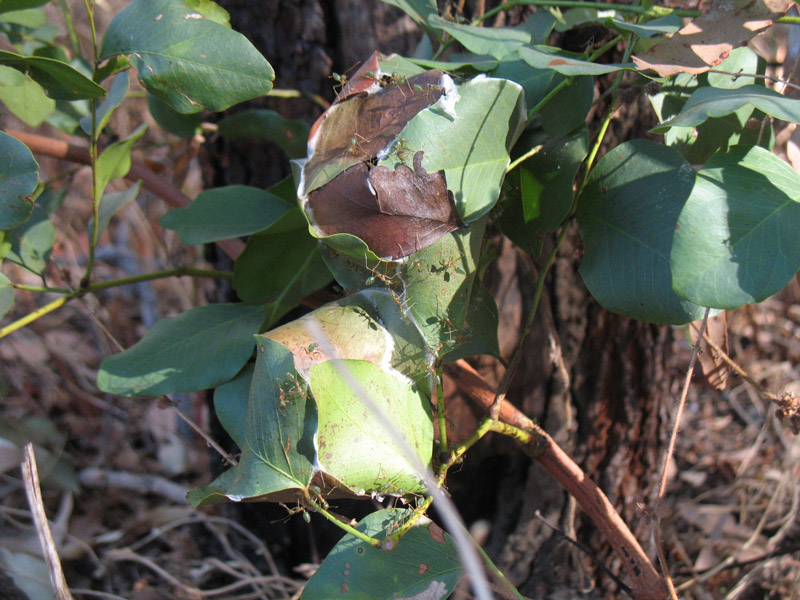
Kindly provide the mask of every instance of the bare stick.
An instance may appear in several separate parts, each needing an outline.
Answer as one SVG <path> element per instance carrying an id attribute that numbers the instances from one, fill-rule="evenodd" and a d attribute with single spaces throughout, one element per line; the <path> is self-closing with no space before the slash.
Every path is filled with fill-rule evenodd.
<path id="1" fill-rule="evenodd" d="M 532 442 L 521 447 L 530 457 L 538 461 L 563 488 L 575 498 L 579 505 L 601 531 L 621 559 L 631 581 L 631 587 L 636 598 L 643 600 L 663 600 L 667 592 L 664 581 L 655 569 L 639 543 L 603 492 L 558 445 L 551 437 L 508 401 L 503 399 L 499 411 L 500 420 L 525 430 L 532 436 Z M 463 359 L 445 366 L 445 370 L 460 389 L 482 408 L 489 410 L 494 403 L 496 394 L 491 385 Z"/>
<path id="2" fill-rule="evenodd" d="M 673 455 L 683 413 L 694 369 L 700 349 L 701 340 L 705 331 L 710 310 L 706 308 L 698 336 L 695 342 L 689 363 L 683 387 L 674 421 L 666 455 L 663 464 L 653 523 L 653 533 L 656 547 L 664 576 L 668 586 L 671 599 L 679 600 L 670 576 L 661 538 L 661 509 L 662 501 L 666 491 L 668 468 Z"/>
<path id="3" fill-rule="evenodd" d="M 48 569 L 52 586 L 58 600 L 74 600 L 64 576 L 57 550 L 49 525 L 43 502 L 36 461 L 32 444 L 28 443 L 24 449 L 24 459 L 22 465 L 22 472 L 26 493 L 38 535 L 44 551 L 44 556 Z"/>

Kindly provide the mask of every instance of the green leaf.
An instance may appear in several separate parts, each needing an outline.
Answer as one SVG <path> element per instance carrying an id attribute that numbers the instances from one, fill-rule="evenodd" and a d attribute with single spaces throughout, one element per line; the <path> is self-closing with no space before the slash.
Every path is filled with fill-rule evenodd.
<path id="1" fill-rule="evenodd" d="M 194 506 L 225 501 L 257 500 L 290 502 L 298 499 L 298 492 L 308 487 L 314 475 L 315 448 L 313 438 L 316 431 L 316 416 L 314 404 L 307 393 L 306 386 L 294 369 L 292 354 L 283 345 L 263 336 L 256 336 L 257 351 L 255 369 L 250 390 L 246 420 L 245 437 L 241 439 L 241 415 L 237 416 L 235 422 L 229 421 L 234 440 L 243 452 L 238 465 L 227 471 L 210 484 L 191 491 L 186 499 Z"/>
<path id="2" fill-rule="evenodd" d="M 758 73 L 764 70 L 759 68 L 759 58 L 757 54 L 747 46 L 735 48 L 729 53 L 728 57 L 707 74 L 708 82 L 711 86 L 718 88 L 734 89 L 749 85 L 755 84 L 757 80 L 755 77 L 744 76 L 738 75 L 741 73 Z M 725 71 L 731 73 L 735 75 L 724 74 L 716 71 Z"/>
<path id="3" fill-rule="evenodd" d="M 187 208 L 174 209 L 165 214 L 159 221 L 162 227 L 178 231 L 180 240 L 187 245 L 201 244 L 248 235 L 264 230 L 274 224 L 288 212 L 297 208 L 268 191 L 248 186 L 232 185 L 203 191 Z"/>
<path id="4" fill-rule="evenodd" d="M 38 7 L 46 4 L 51 0 L 4 0 L 0 5 L 0 13 L 4 13 Z"/>
<path id="5" fill-rule="evenodd" d="M 146 124 L 142 124 L 126 138 L 111 145 L 102 152 L 98 158 L 96 165 L 96 179 L 95 198 L 100 198 L 109 182 L 114 179 L 124 177 L 128 174 L 131 164 L 131 151 L 133 146 L 144 134 L 146 130 Z"/>
<path id="6" fill-rule="evenodd" d="M 466 334 L 464 326 L 468 311 L 486 218 L 471 224 L 468 229 L 458 230 L 442 238 L 435 243 L 413 254 L 403 265 L 399 276 L 389 281 L 390 288 L 400 283 L 401 287 L 392 291 L 397 300 L 406 308 L 408 314 L 416 323 L 430 350 L 435 356 L 440 357 L 453 348 L 456 343 L 465 340 Z"/>
<path id="7" fill-rule="evenodd" d="M 27 221 L 33 210 L 33 203 L 31 196 L 36 188 L 38 181 L 38 165 L 30 151 L 24 144 L 6 133 L 0 131 L 0 230 L 12 229 Z"/>
<path id="8" fill-rule="evenodd" d="M 99 136 L 108 123 L 114 110 L 121 105 L 125 98 L 129 88 L 129 74 L 127 70 L 116 76 L 109 90 L 107 97 L 97 108 L 95 119 L 96 123 L 95 138 Z M 87 135 L 91 135 L 92 131 L 92 115 L 90 114 L 81 118 L 80 125 L 82 129 Z"/>
<path id="9" fill-rule="evenodd" d="M 424 516 L 398 543 L 397 548 L 391 551 L 379 550 L 351 535 L 345 535 L 329 554 L 306 585 L 302 600 L 325 600 L 344 596 L 350 600 L 392 600 L 398 598 L 426 600 L 440 600 L 450 596 L 463 574 L 457 550 L 452 537 Z M 382 540 L 411 516 L 411 509 L 394 509 L 379 510 L 362 519 L 355 529 Z"/>
<path id="10" fill-rule="evenodd" d="M 147 396 L 194 391 L 212 388 L 233 378 L 251 356 L 253 347 L 253 334 L 257 331 L 263 317 L 263 307 L 234 304 L 219 304 L 193 308 L 176 317 L 159 320 L 135 346 L 103 360 L 98 376 L 98 387 L 105 392 L 128 396 Z"/>
<path id="11" fill-rule="evenodd" d="M 291 158 L 301 158 L 307 156 L 307 142 L 309 134 L 309 127 L 305 122 L 285 119 L 274 111 L 265 109 L 250 109 L 235 113 L 222 119 L 218 124 L 218 131 L 219 135 L 233 139 L 254 139 L 274 142 Z"/>
<path id="12" fill-rule="evenodd" d="M 0 273 L 0 318 L 7 314 L 12 307 L 14 302 L 13 286 L 12 286 L 11 282 L 4 274 Z"/>
<path id="13" fill-rule="evenodd" d="M 477 78 L 459 87 L 454 98 L 458 99 L 453 108 L 455 117 L 441 109 L 441 102 L 418 113 L 401 132 L 389 155 L 379 163 L 395 169 L 400 164 L 410 160 L 416 151 L 424 151 L 423 166 L 428 173 L 444 170 L 448 189 L 453 192 L 458 210 L 464 221 L 468 223 L 479 219 L 489 211 L 497 201 L 504 174 L 509 162 L 509 151 L 525 123 L 524 97 L 520 86 L 512 81 L 490 78 Z"/>
<path id="14" fill-rule="evenodd" d="M 670 257 L 678 217 L 689 196 L 695 177 L 692 167 L 673 149 L 647 140 L 634 140 L 617 146 L 602 158 L 591 172 L 579 199 L 577 215 L 584 244 L 584 254 L 580 272 L 590 292 L 606 309 L 633 318 L 660 323 L 682 324 L 701 318 L 704 311 L 702 307 L 679 298 L 672 289 Z"/>
<path id="15" fill-rule="evenodd" d="M 112 217 L 125 206 L 135 199 L 138 195 L 141 185 L 141 180 L 137 183 L 123 191 L 103 194 L 98 209 L 98 238 L 106 231 Z M 90 218 L 89 227 L 90 232 L 93 228 L 93 222 Z"/>
<path id="16" fill-rule="evenodd" d="M 322 288 L 331 281 L 332 276 L 320 254 L 317 241 L 307 233 L 307 228 L 255 235 L 249 240 L 245 250 L 235 263 L 233 285 L 239 297 L 246 302 L 268 303 L 264 327 L 270 327 L 284 314 L 299 304 L 304 297 Z"/>
<path id="17" fill-rule="evenodd" d="M 61 61 L 43 57 L 33 56 L 24 56 L 8 51 L 0 50 L 0 64 L 8 66 L 27 74 L 46 89 L 50 97 L 57 100 L 75 100 L 89 98 L 99 98 L 106 95 L 106 91 L 100 86 L 74 68 Z"/>
<path id="18" fill-rule="evenodd" d="M 412 380 L 423 392 L 428 393 L 429 357 L 419 330 L 387 291 L 378 289 L 368 289 L 344 297 L 267 333 L 268 337 L 283 344 L 294 354 L 297 371 L 303 378 L 308 379 L 311 365 L 333 358 L 352 360 L 370 360 L 385 369 L 394 369 Z M 327 355 L 321 348 L 320 339 L 316 337 L 316 330 L 320 330 L 332 355 Z"/>
<path id="19" fill-rule="evenodd" d="M 215 389 L 213 398 L 215 411 L 220 422 L 232 439 L 239 443 L 246 439 L 247 425 L 247 413 L 250 391 L 254 375 L 255 363 L 248 363 L 235 378 L 221 385 Z"/>
<path id="20" fill-rule="evenodd" d="M 206 18 L 222 25 L 230 26 L 230 16 L 227 10 L 211 0 L 181 0 L 187 5 L 201 14 Z"/>
<path id="21" fill-rule="evenodd" d="M 322 362 L 311 367 L 309 380 L 317 407 L 318 417 L 317 441 L 319 469 L 334 477 L 358 495 L 373 492 L 403 494 L 424 492 L 423 475 L 416 466 L 430 467 L 433 448 L 433 426 L 430 402 L 408 378 L 367 361 L 359 360 L 338 360 Z M 392 432 L 403 439 L 402 445 Z"/>
<path id="22" fill-rule="evenodd" d="M 0 99 L 12 113 L 28 125 L 32 127 L 39 127 L 55 109 L 56 103 L 44 93 L 43 88 L 30 77 L 10 67 L 0 66 Z"/>
<path id="23" fill-rule="evenodd" d="M 387 4 L 395 6 L 407 14 L 419 25 L 427 29 L 427 19 L 432 15 L 438 14 L 438 10 L 436 0 L 382 0 Z"/>
<path id="24" fill-rule="evenodd" d="M 678 219 L 671 256 L 674 289 L 681 296 L 698 303 L 717 308 L 733 308 L 749 303 L 759 302 L 782 289 L 794 277 L 800 266 L 800 175 L 788 165 L 766 150 L 756 147 L 736 146 L 728 153 L 715 155 L 698 174 L 694 188 Z"/>
<path id="25" fill-rule="evenodd" d="M 554 137 L 564 136 L 583 126 L 587 115 L 593 103 L 594 81 L 591 76 L 579 76 L 571 79 L 569 85 L 563 88 L 543 106 L 540 112 L 543 131 Z"/>
<path id="26" fill-rule="evenodd" d="M 461 332 L 453 335 L 453 343 L 443 357 L 444 362 L 450 363 L 463 358 L 481 355 L 486 355 L 501 358 L 498 336 L 498 310 L 492 294 L 477 276 L 474 281 L 464 325 Z"/>
<path id="27" fill-rule="evenodd" d="M 508 54 L 531 42 L 531 34 L 521 29 L 501 27 L 479 27 L 461 24 L 442 18 L 435 14 L 431 14 L 427 19 L 427 23 L 431 27 L 448 33 L 462 45 L 471 52 L 478 55 L 488 55 L 501 59 Z"/>
<path id="28" fill-rule="evenodd" d="M 239 102 L 264 95 L 273 87 L 274 71 L 269 64 L 244 36 L 206 18 L 179 0 L 134 0 L 115 16 L 106 32 L 100 54 L 100 58 L 110 58 L 117 55 L 129 55 L 139 74 L 141 85 L 180 113 L 193 113 L 205 110 L 221 111 Z"/>
<path id="29" fill-rule="evenodd" d="M 671 14 L 640 23 L 625 22 L 616 18 L 606 18 L 604 22 L 605 26 L 623 32 L 631 32 L 643 39 L 646 39 L 656 35 L 672 34 L 679 30 L 682 26 L 682 19 L 677 15 Z"/>
<path id="30" fill-rule="evenodd" d="M 176 111 L 151 93 L 147 92 L 148 107 L 153 118 L 160 127 L 173 134 L 183 138 L 191 138 L 197 134 L 203 120 L 203 115 L 198 113 L 190 114 L 183 114 Z"/>
<path id="31" fill-rule="evenodd" d="M 800 123 L 800 101 L 786 97 L 770 89 L 755 85 L 746 85 L 735 89 L 703 87 L 694 92 L 679 114 L 653 129 L 653 133 L 663 133 L 671 127 L 692 127 L 700 124 L 710 117 L 719 117 L 730 114 L 746 106 L 752 106 L 776 118 L 795 123 Z"/>
<path id="32" fill-rule="evenodd" d="M 578 170 L 588 152 L 588 131 L 583 127 L 564 137 L 548 137 L 542 140 L 542 134 L 526 136 L 517 147 L 534 147 L 543 141 L 541 150 L 518 167 L 518 173 L 512 172 L 507 179 L 514 189 L 509 189 L 506 200 L 501 206 L 498 222 L 504 234 L 533 258 L 539 255 L 545 235 L 556 230 L 571 210 L 573 202 L 573 183 Z"/>
<path id="33" fill-rule="evenodd" d="M 8 260 L 42 277 L 50 257 L 55 241 L 55 228 L 50 216 L 55 209 L 60 205 L 66 195 L 66 189 L 55 192 L 48 186 L 37 199 L 34 209 L 29 220 L 22 225 L 8 232 L 6 240 L 10 243 L 11 247 L 7 256 Z"/>
<path id="34" fill-rule="evenodd" d="M 634 63 L 618 63 L 602 64 L 582 60 L 580 55 L 564 51 L 551 46 L 541 45 L 519 48 L 520 57 L 533 67 L 540 69 L 551 69 L 566 76 L 589 75 L 595 76 L 625 70 L 636 70 Z"/>
<path id="35" fill-rule="evenodd" d="M 522 86 L 525 94 L 526 105 L 531 108 L 540 102 L 554 85 L 563 79 L 561 75 L 556 75 L 552 69 L 537 69 L 532 67 L 520 57 L 519 52 L 515 51 L 503 58 L 492 73 L 493 77 L 512 80 Z"/>

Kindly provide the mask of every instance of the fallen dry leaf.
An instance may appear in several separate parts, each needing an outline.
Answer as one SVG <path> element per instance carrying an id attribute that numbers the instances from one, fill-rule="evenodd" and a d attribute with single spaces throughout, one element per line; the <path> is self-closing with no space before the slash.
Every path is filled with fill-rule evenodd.
<path id="1" fill-rule="evenodd" d="M 661 76 L 669 76 L 682 72 L 697 74 L 707 71 L 724 60 L 732 49 L 744 45 L 759 32 L 768 27 L 795 3 L 791 0 L 717 0 L 712 5 L 710 11 L 693 20 L 670 38 L 656 45 L 640 56 L 632 57 L 639 70 L 653 69 Z"/>

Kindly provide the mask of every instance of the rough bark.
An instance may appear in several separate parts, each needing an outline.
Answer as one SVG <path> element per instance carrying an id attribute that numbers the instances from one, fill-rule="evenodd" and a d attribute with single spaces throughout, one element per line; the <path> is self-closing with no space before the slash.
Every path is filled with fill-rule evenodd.
<path id="1" fill-rule="evenodd" d="M 669 346 L 669 330 L 637 323 L 605 312 L 591 300 L 577 273 L 579 247 L 563 247 L 549 279 L 538 319 L 526 347 L 525 357 L 508 397 L 529 416 L 536 419 L 604 490 L 649 553 L 649 521 L 638 505 L 651 506 L 662 448 L 660 436 L 666 394 L 664 353 Z M 596 588 L 588 597 L 615 598 L 616 585 L 582 554 L 575 551 L 537 517 L 537 511 L 551 523 L 579 539 L 616 574 L 623 573 L 619 562 L 592 524 L 586 521 L 561 488 L 538 466 L 509 441 L 493 437 L 471 450 L 463 467 L 450 478 L 450 489 L 468 525 L 484 518 L 492 526 L 486 548 L 523 594 L 541 599 L 557 592 L 571 594 Z M 277 72 L 276 87 L 299 89 L 332 98 L 331 71 L 343 72 L 375 50 L 411 52 L 417 37 L 411 21 L 383 3 L 366 0 L 300 0 L 296 2 L 227 0 L 220 2 L 231 14 L 234 27 L 246 34 L 270 61 Z M 521 323 L 527 313 L 536 279 L 535 264 L 504 242 L 499 242 L 500 257 L 490 276 L 501 312 L 501 345 L 507 357 L 518 341 Z M 209 149 L 210 185 L 241 183 L 266 187 L 288 173 L 288 165 L 277 149 L 260 144 L 218 142 Z M 312 120 L 319 112 L 311 103 L 265 100 L 259 102 L 290 117 Z M 502 368 L 487 362 L 482 365 L 483 373 L 498 378 Z M 282 535 L 306 537 L 296 529 Z M 313 559 L 295 556 L 284 563 Z"/>

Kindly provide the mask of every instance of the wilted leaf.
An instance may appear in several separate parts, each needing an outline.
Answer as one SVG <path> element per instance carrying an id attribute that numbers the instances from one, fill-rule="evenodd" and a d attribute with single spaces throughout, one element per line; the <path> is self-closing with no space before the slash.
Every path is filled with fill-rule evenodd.
<path id="1" fill-rule="evenodd" d="M 395 170 L 381 166 L 370 168 L 363 162 L 349 168 L 326 185 L 310 193 L 307 202 L 312 226 L 327 236 L 342 233 L 354 235 L 366 242 L 370 249 L 380 257 L 394 260 L 413 253 L 463 225 L 456 211 L 452 193 L 448 191 L 443 171 L 429 175 L 422 166 L 423 151 L 414 155 L 414 171 L 402 164 Z"/>
<path id="2" fill-rule="evenodd" d="M 427 71 L 404 80 L 393 80 L 391 75 L 379 69 L 377 52 L 354 75 L 343 87 L 335 102 L 317 121 L 312 127 L 309 139 L 309 157 L 303 168 L 299 193 L 301 197 L 325 184 L 347 168 L 373 159 L 391 143 L 410 120 L 419 112 L 437 101 L 444 93 L 441 71 Z"/>
<path id="3" fill-rule="evenodd" d="M 653 69 L 661 76 L 668 76 L 683 72 L 695 74 L 707 71 L 724 60 L 732 50 L 745 44 L 760 31 L 770 26 L 776 18 L 785 12 L 795 3 L 791 0 L 733 0 L 726 2 L 713 2 L 710 10 L 688 24 L 670 38 L 658 44 L 640 56 L 632 57 L 639 70 Z"/>

